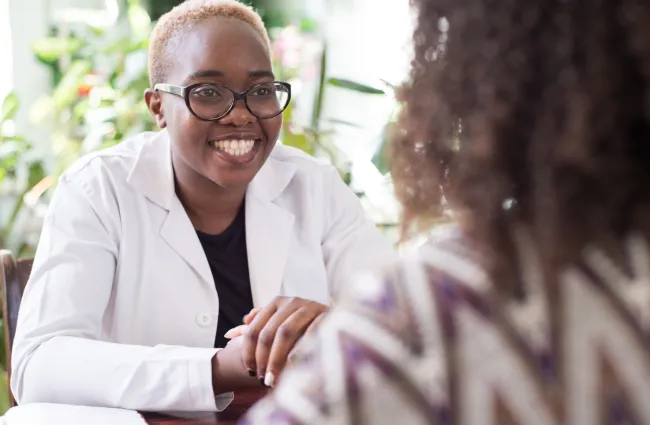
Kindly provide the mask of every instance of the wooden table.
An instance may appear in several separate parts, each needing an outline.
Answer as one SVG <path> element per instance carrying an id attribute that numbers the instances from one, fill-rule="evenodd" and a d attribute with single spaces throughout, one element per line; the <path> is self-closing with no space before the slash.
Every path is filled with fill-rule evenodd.
<path id="1" fill-rule="evenodd" d="M 268 393 L 269 389 L 254 389 L 240 392 L 236 392 L 233 402 L 223 412 L 217 413 L 182 413 L 172 416 L 163 414 L 143 413 L 143 416 L 149 425 L 234 425 L 240 417 L 242 417 L 254 403 Z"/>

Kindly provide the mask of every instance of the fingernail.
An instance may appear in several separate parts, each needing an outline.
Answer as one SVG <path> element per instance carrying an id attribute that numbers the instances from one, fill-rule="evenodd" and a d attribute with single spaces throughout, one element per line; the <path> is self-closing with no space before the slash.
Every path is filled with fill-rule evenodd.
<path id="1" fill-rule="evenodd" d="M 256 376 L 256 372 L 253 370 L 249 369 L 248 372 L 248 373 L 250 377 L 254 377 Z"/>
<path id="2" fill-rule="evenodd" d="M 273 373 L 269 372 L 267 372 L 265 376 L 264 383 L 267 387 L 273 387 L 275 381 L 275 377 Z"/>
<path id="3" fill-rule="evenodd" d="M 262 386 L 265 386 L 264 378 L 262 377 L 261 378 L 260 376 L 259 381 Z"/>
<path id="4" fill-rule="evenodd" d="M 224 334 L 224 338 L 228 339 L 232 339 L 231 338 L 234 332 L 232 329 L 228 331 Z"/>

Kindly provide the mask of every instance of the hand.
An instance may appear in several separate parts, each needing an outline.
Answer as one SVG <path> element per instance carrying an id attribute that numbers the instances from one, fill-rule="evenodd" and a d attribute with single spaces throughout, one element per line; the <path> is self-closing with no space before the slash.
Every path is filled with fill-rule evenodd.
<path id="1" fill-rule="evenodd" d="M 260 307 L 256 307 L 251 310 L 243 319 L 243 324 L 231 329 L 224 334 L 225 339 L 233 339 L 238 337 L 244 335 L 248 328 L 248 324 L 254 319 L 256 315 L 261 309 Z"/>
<path id="2" fill-rule="evenodd" d="M 240 327 L 233 329 L 233 335 L 243 331 L 244 338 L 243 347 L 243 362 L 251 374 L 255 374 L 262 379 L 267 386 L 273 386 L 277 378 L 284 368 L 290 353 L 301 336 L 313 330 L 324 314 L 328 311 L 329 307 L 313 301 L 292 297 L 284 297 L 278 296 L 264 308 L 252 310 L 244 319 L 244 328 Z"/>

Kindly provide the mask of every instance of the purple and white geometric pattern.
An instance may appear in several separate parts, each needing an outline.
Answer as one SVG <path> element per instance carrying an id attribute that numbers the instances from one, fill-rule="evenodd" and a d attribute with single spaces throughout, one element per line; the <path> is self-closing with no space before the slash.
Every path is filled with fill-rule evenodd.
<path id="1" fill-rule="evenodd" d="M 254 407 L 244 421 L 249 424 L 398 425 L 414 424 L 463 425 L 623 425 L 650 424 L 650 254 L 646 240 L 635 234 L 626 240 L 627 256 L 622 267 L 599 250 L 587 249 L 582 262 L 563 271 L 557 279 L 555 298 L 550 298 L 533 245 L 519 230 L 513 236 L 518 254 L 518 277 L 524 296 L 506 300 L 496 296 L 489 278 L 458 232 L 448 232 L 450 237 L 423 245 L 416 257 L 403 260 L 383 271 L 361 277 L 344 295 L 313 337 L 301 342 L 299 363 L 285 372 L 275 393 Z"/>

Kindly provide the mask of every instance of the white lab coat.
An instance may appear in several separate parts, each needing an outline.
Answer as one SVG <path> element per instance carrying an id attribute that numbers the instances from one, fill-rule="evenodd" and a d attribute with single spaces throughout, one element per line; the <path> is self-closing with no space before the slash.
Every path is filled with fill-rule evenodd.
<path id="1" fill-rule="evenodd" d="M 209 265 L 190 220 L 175 193 L 168 132 L 141 134 L 119 145 L 82 159 L 62 176 L 53 198 L 45 221 L 31 276 L 23 297 L 13 349 L 11 387 L 19 403 L 48 402 L 115 407 L 152 411 L 211 411 L 224 409 L 233 396 L 227 393 L 214 399 L 211 380 L 211 368 L 219 307 L 219 300 Z M 325 165 L 295 149 L 278 144 L 246 192 L 246 240 L 254 306 L 263 306 L 279 295 L 296 296 L 327 304 L 336 287 L 360 270 L 390 261 L 396 253 L 364 214 L 354 193 L 343 183 L 333 166 Z"/>

